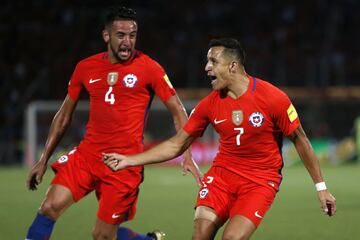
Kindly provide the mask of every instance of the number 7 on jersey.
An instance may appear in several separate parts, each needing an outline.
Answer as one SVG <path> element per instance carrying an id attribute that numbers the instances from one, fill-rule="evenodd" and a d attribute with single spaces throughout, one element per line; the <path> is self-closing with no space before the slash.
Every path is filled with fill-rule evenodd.
<path id="1" fill-rule="evenodd" d="M 236 136 L 236 145 L 239 146 L 240 146 L 240 142 L 241 144 L 240 139 L 241 136 L 244 132 L 244 128 L 234 128 L 235 131 L 239 131 L 239 132 Z"/>

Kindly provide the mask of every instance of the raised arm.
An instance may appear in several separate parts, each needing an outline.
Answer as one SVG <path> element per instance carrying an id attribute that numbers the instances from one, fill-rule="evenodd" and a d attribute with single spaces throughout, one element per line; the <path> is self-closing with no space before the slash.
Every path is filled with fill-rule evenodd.
<path id="1" fill-rule="evenodd" d="M 195 138 L 190 135 L 181 129 L 177 133 L 176 135 L 154 147 L 142 153 L 134 155 L 129 156 L 125 156 L 120 154 L 112 153 L 104 153 L 103 159 L 106 164 L 114 171 L 116 171 L 127 167 L 145 165 L 155 163 L 163 162 L 174 158 L 180 155 L 191 145 Z"/>
<path id="2" fill-rule="evenodd" d="M 327 189 L 324 180 L 322 176 L 320 167 L 319 162 L 311 145 L 309 140 L 306 135 L 301 125 L 287 137 L 293 142 L 298 153 L 309 173 L 316 187 L 318 193 L 318 197 L 321 204 L 321 207 L 325 213 L 326 213 L 330 216 L 336 213 L 336 200 L 333 196 Z"/>
<path id="3" fill-rule="evenodd" d="M 177 95 L 175 95 L 171 97 L 165 103 L 166 106 L 169 111 L 172 115 L 176 131 L 178 132 L 186 122 L 188 119 L 186 111 L 180 100 Z M 184 153 L 184 159 L 182 163 L 183 171 L 183 175 L 185 175 L 189 172 L 191 172 L 197 183 L 200 187 L 202 185 L 201 182 L 202 175 L 196 163 L 193 159 L 191 153 L 191 148 L 187 148 L 189 149 Z"/>
<path id="4" fill-rule="evenodd" d="M 68 95 L 66 97 L 57 113 L 56 114 L 53 119 L 45 145 L 43 152 L 38 162 L 34 165 L 29 173 L 27 180 L 27 187 L 31 190 L 37 190 L 37 185 L 41 183 L 43 176 L 45 173 L 47 168 L 47 164 L 53 152 L 69 125 L 70 125 L 73 112 L 76 106 L 77 102 L 72 100 Z"/>

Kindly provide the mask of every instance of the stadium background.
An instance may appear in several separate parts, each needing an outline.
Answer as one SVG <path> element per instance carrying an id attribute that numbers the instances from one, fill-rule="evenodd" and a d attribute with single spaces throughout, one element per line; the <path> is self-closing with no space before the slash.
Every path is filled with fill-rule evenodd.
<path id="1" fill-rule="evenodd" d="M 360 23 L 360 2 L 355 0 L 331 1 L 322 0 L 306 1 L 234 1 L 157 1 L 132 0 L 119 2 L 136 9 L 139 19 L 138 48 L 151 56 L 164 66 L 174 86 L 190 110 L 197 100 L 210 91 L 209 82 L 204 73 L 205 59 L 208 41 L 215 37 L 234 37 L 241 40 L 247 52 L 246 69 L 249 74 L 265 79 L 287 92 L 296 106 L 304 127 L 318 154 L 330 187 L 338 199 L 339 209 L 338 216 L 330 221 L 320 215 L 312 184 L 290 144 L 285 141 L 284 148 L 285 166 L 283 187 L 278 200 L 254 239 L 354 239 L 360 235 L 360 230 L 355 227 L 360 208 L 360 190 L 359 143 L 357 119 L 360 114 L 360 47 L 358 43 Z M 1 181 L 0 239 L 18 239 L 23 238 L 27 225 L 31 222 L 52 174 L 49 170 L 40 192 L 30 193 L 24 187 L 27 171 L 23 164 L 26 160 L 28 143 L 26 136 L 26 112 L 30 104 L 61 100 L 65 97 L 67 84 L 74 67 L 79 60 L 105 49 L 101 36 L 101 8 L 118 2 L 112 1 L 89 1 L 45 0 L 25 1 L 21 0 L 16 2 L 4 1 L 0 10 L 0 73 L 0 177 Z M 132 224 L 146 232 L 149 227 L 164 228 L 171 239 L 189 239 L 192 219 L 192 206 L 196 193 L 196 189 L 190 177 L 181 178 L 178 167 L 163 167 L 150 167 L 143 187 L 138 218 Z M 59 239 L 71 232 L 73 239 L 88 239 L 95 214 L 96 204 L 93 196 L 65 215 L 54 238 Z M 173 131 L 169 117 L 160 106 L 150 113 L 146 142 L 151 145 L 171 135 Z M 85 112 L 77 112 L 72 128 L 61 143 L 56 155 L 68 150 L 81 139 L 87 116 Z M 205 170 L 213 152 L 216 137 L 210 128 L 204 138 L 199 141 L 195 148 L 195 155 L 204 165 Z M 36 125 L 37 149 L 41 151 L 54 111 L 38 113 Z M 14 209 L 22 211 L 21 221 L 13 215 Z M 297 231 L 296 225 L 308 235 Z M 296 218 L 301 223 L 295 224 Z"/>

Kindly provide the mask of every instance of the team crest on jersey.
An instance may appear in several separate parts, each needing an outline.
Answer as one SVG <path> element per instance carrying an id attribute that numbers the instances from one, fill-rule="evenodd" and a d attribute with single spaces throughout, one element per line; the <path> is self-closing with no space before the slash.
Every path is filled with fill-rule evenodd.
<path id="1" fill-rule="evenodd" d="M 58 161 L 60 164 L 64 163 L 68 161 L 68 156 L 66 155 L 61 156 L 58 160 Z"/>
<path id="2" fill-rule="evenodd" d="M 138 80 L 136 76 L 137 75 L 131 74 L 127 74 L 123 79 L 124 85 L 129 88 L 131 88 L 135 86 Z"/>
<path id="3" fill-rule="evenodd" d="M 243 114 L 242 110 L 236 110 L 232 111 L 232 122 L 237 126 L 239 126 L 243 121 Z"/>
<path id="4" fill-rule="evenodd" d="M 109 74 L 108 72 L 107 81 L 110 86 L 112 86 L 117 82 L 118 78 L 118 72 L 110 72 Z"/>
<path id="5" fill-rule="evenodd" d="M 209 191 L 208 188 L 203 188 L 203 189 L 199 191 L 199 197 L 202 199 L 204 199 L 207 195 Z"/>
<path id="6" fill-rule="evenodd" d="M 264 122 L 264 116 L 259 112 L 255 112 L 251 114 L 249 118 L 249 122 L 255 127 L 261 127 Z"/>

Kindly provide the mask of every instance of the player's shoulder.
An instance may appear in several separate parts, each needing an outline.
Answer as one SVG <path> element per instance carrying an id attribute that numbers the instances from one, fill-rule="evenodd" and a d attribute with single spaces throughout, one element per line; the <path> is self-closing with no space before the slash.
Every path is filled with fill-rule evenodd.
<path id="1" fill-rule="evenodd" d="M 161 65 L 154 59 L 148 55 L 142 52 L 143 51 L 135 50 L 137 51 L 135 60 L 141 64 L 143 64 L 148 68 L 152 70 L 154 70 L 163 69 Z"/>
<path id="2" fill-rule="evenodd" d="M 136 50 L 136 58 L 146 62 L 151 62 L 156 61 L 152 58 L 147 54 L 139 50 Z"/>
<path id="3" fill-rule="evenodd" d="M 271 96 L 272 98 L 277 96 L 282 97 L 282 96 L 286 96 L 286 93 L 276 86 L 269 82 L 265 80 L 258 78 L 254 78 L 256 82 L 254 83 L 255 87 L 255 91 L 258 93 L 260 93 L 260 96 Z"/>
<path id="4" fill-rule="evenodd" d="M 220 98 L 220 94 L 219 91 L 212 90 L 209 94 L 202 98 L 199 102 L 200 103 L 203 105 L 205 105 L 203 104 L 211 106 Z"/>
<path id="5" fill-rule="evenodd" d="M 290 100 L 286 93 L 284 91 L 270 83 L 261 79 L 256 79 L 255 98 L 265 106 L 268 106 L 270 111 L 290 102 Z"/>
<path id="6" fill-rule="evenodd" d="M 98 53 L 85 58 L 79 61 L 77 65 L 80 66 L 86 66 L 94 64 L 101 62 L 104 62 L 107 58 L 107 53 L 105 52 L 100 52 L 102 53 Z"/>

